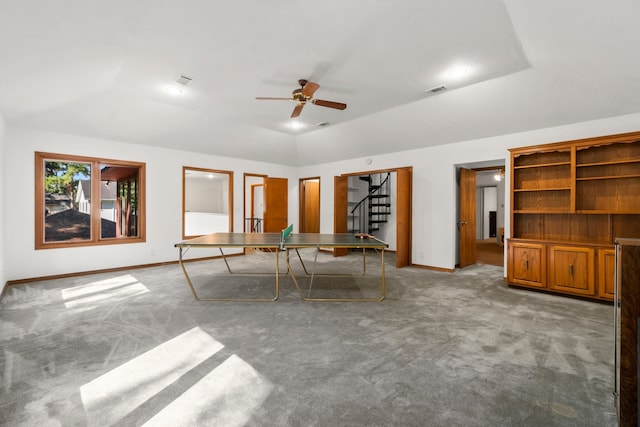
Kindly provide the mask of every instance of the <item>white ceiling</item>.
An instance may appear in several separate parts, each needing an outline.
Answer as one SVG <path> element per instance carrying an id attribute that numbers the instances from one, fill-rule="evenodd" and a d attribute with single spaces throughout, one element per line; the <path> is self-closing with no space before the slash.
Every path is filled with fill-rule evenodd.
<path id="1" fill-rule="evenodd" d="M 19 126 L 298 166 L 453 142 L 640 112 L 640 3 L 636 0 L 401 0 L 269 0 L 63 0 L 49 1 L 1 0 L 0 5 L 0 112 L 9 126 Z M 321 84 L 314 97 L 349 104 L 344 112 L 307 104 L 298 120 L 305 126 L 297 131 L 288 127 L 294 102 L 254 100 L 256 96 L 289 97 L 301 77 Z M 172 96 L 164 90 L 183 74 L 194 79 L 180 96 Z M 467 75 L 454 79 L 448 71 L 455 66 L 466 66 Z M 442 85 L 448 89 L 435 95 L 424 91 Z"/>

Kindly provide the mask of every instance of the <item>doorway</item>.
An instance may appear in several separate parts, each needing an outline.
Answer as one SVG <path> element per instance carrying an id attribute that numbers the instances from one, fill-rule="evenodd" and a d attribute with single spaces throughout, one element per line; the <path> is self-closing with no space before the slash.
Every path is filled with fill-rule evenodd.
<path id="1" fill-rule="evenodd" d="M 412 166 L 400 168 L 357 172 L 334 177 L 334 233 L 349 233 L 349 223 L 348 219 L 350 214 L 349 191 L 349 177 L 388 173 L 394 175 L 395 185 L 392 186 L 394 193 L 391 197 L 391 202 L 395 208 L 395 221 L 388 229 L 395 232 L 395 238 L 389 237 L 392 244 L 395 240 L 396 264 L 398 268 L 411 265 L 411 250 L 412 242 L 411 238 L 412 182 Z M 345 255 L 347 251 L 335 250 L 334 256 Z M 395 249 L 390 244 L 390 250 Z"/>
<path id="2" fill-rule="evenodd" d="M 457 166 L 458 185 L 458 220 L 457 224 L 458 244 L 458 259 L 457 266 L 461 268 L 478 263 L 500 266 L 504 266 L 504 241 L 505 203 L 504 160 L 497 160 L 493 162 L 485 162 L 481 164 Z"/>
<path id="3" fill-rule="evenodd" d="M 244 173 L 244 215 L 245 219 L 244 232 L 279 232 L 288 226 L 288 178 L 273 178 L 266 175 Z"/>
<path id="4" fill-rule="evenodd" d="M 311 178 L 302 178 L 299 185 L 300 193 L 299 232 L 302 233 L 320 233 L 320 177 L 313 177 Z"/>
<path id="5" fill-rule="evenodd" d="M 264 181 L 267 175 L 252 174 L 244 173 L 244 203 L 243 208 L 245 221 L 244 222 L 244 232 L 251 233 L 259 233 L 263 231 L 264 207 Z"/>

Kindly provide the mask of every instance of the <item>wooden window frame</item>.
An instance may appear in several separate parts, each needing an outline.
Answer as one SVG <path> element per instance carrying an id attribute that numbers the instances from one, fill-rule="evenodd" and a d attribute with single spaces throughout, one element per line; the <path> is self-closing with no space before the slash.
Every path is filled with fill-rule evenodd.
<path id="1" fill-rule="evenodd" d="M 228 170 L 212 169 L 188 166 L 183 166 L 182 169 L 182 239 L 188 239 L 201 236 L 197 234 L 194 235 L 186 234 L 186 223 L 185 219 L 186 211 L 186 176 L 188 171 L 227 175 L 228 179 L 228 201 L 227 199 L 229 213 L 228 232 L 233 232 L 233 223 L 234 219 L 233 210 L 233 190 L 234 172 Z"/>
<path id="2" fill-rule="evenodd" d="M 35 250 L 46 249 L 137 243 L 146 242 L 146 164 L 142 162 L 137 162 L 64 154 L 40 152 L 35 152 Z M 100 211 L 101 203 L 91 203 L 91 234 L 90 239 L 48 242 L 45 241 L 45 165 L 47 161 L 86 163 L 91 165 L 91 194 L 100 194 L 100 165 L 104 165 L 133 168 L 138 168 L 137 209 L 138 213 L 137 236 L 131 236 L 102 238 L 100 231 Z"/>

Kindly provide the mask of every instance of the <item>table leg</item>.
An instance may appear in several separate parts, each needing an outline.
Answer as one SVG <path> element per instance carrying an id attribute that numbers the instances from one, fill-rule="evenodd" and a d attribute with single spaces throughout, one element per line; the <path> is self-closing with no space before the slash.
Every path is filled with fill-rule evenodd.
<path id="1" fill-rule="evenodd" d="M 308 292 L 308 296 L 304 295 L 300 287 L 297 279 L 290 264 L 289 253 L 289 249 L 287 249 L 287 257 L 286 257 L 289 274 L 302 300 L 306 301 L 325 302 L 380 302 L 384 300 L 386 296 L 385 271 L 384 258 L 384 248 L 381 249 L 380 257 L 381 259 L 381 288 L 379 297 L 369 298 L 320 298 L 310 297 L 311 287 L 313 283 L 313 279 L 316 274 L 315 271 L 319 249 L 318 246 L 314 260 L 314 265 L 311 273 L 308 272 L 303 263 L 303 267 L 305 274 L 311 276 Z M 366 272 L 366 257 L 365 248 L 363 248 L 363 276 Z M 342 276 L 339 274 L 318 274 L 316 275 L 329 276 Z M 302 263 L 299 253 L 297 254 Z"/>
<path id="2" fill-rule="evenodd" d="M 185 277 L 187 281 L 187 283 L 194 297 L 197 301 L 201 301 L 197 294 L 194 288 L 190 278 L 188 274 L 184 265 L 183 258 L 183 249 L 181 246 L 179 249 L 179 263 Z"/>
<path id="3" fill-rule="evenodd" d="M 185 277 L 188 285 L 194 297 L 198 301 L 260 301 L 258 302 L 267 301 L 277 301 L 279 297 L 279 255 L 277 250 L 275 255 L 276 263 L 275 279 L 274 298 L 201 298 L 196 291 L 184 264 L 183 255 L 183 247 L 179 247 L 179 263 Z M 221 248 L 220 247 L 220 252 L 229 272 L 232 273 L 231 269 Z M 265 274 L 263 273 L 252 273 L 255 274 Z M 242 273 L 233 273 L 236 274 L 244 274 Z"/>

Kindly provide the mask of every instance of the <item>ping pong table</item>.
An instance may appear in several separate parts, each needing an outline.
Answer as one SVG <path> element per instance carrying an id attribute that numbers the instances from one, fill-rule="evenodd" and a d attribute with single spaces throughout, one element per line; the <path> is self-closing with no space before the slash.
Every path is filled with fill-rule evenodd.
<path id="1" fill-rule="evenodd" d="M 363 236 L 346 233 L 330 234 L 306 233 L 292 233 L 293 226 L 291 225 L 279 233 L 215 233 L 180 242 L 174 245 L 179 249 L 179 262 L 189 287 L 196 300 L 201 301 L 277 301 L 279 297 L 280 285 L 280 252 L 285 251 L 287 270 L 302 300 L 307 301 L 327 301 L 370 302 L 383 301 L 386 295 L 385 286 L 384 251 L 388 244 L 372 236 Z M 252 248 L 269 250 L 275 254 L 275 272 L 270 274 L 275 274 L 273 298 L 234 297 L 202 297 L 197 293 L 185 266 L 184 254 L 192 248 L 218 248 L 229 273 L 236 274 L 231 268 L 223 249 L 228 248 Z M 344 276 L 343 274 L 323 273 L 316 273 L 317 257 L 321 249 L 333 249 L 335 248 L 362 249 L 363 269 L 361 275 L 366 275 L 366 249 L 373 249 L 380 254 L 381 266 L 381 287 L 379 296 L 369 298 L 333 297 L 311 297 L 311 290 L 315 276 Z M 305 275 L 309 277 L 309 284 L 307 296 L 302 290 L 290 262 L 290 253 L 293 249 L 302 265 Z M 312 271 L 309 272 L 298 250 L 304 248 L 315 248 L 315 254 Z M 265 274 L 263 273 L 236 273 L 240 274 Z"/>

